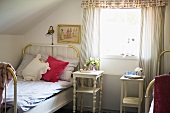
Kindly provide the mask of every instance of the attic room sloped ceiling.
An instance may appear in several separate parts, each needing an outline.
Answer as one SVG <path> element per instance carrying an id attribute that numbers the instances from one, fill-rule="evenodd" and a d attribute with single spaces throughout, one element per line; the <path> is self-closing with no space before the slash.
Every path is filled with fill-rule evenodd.
<path id="1" fill-rule="evenodd" d="M 58 8 L 66 0 L 0 0 L 0 34 L 3 35 L 22 35 L 26 33 L 28 31 L 45 18 Z"/>

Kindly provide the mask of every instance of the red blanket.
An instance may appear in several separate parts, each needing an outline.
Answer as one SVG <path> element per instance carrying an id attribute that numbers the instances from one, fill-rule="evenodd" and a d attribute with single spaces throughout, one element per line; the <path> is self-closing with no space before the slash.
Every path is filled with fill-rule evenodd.
<path id="1" fill-rule="evenodd" d="M 2 95 L 5 85 L 5 80 L 7 84 L 8 84 L 11 79 L 12 81 L 12 76 L 9 70 L 7 70 L 7 67 L 11 67 L 14 71 L 14 69 L 11 64 L 3 62 L 0 62 L 0 106 L 2 102 Z"/>
<path id="2" fill-rule="evenodd" d="M 154 90 L 154 113 L 170 113 L 170 75 L 163 75 L 155 77 Z"/>

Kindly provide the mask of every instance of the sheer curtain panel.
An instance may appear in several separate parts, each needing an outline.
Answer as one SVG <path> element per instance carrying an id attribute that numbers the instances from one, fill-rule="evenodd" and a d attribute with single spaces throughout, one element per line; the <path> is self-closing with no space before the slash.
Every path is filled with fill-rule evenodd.
<path id="1" fill-rule="evenodd" d="M 80 62 L 81 68 L 84 68 L 84 65 L 87 59 L 89 59 L 91 57 L 96 58 L 101 56 L 99 56 L 100 54 L 100 31 L 99 33 L 100 29 L 100 9 L 98 8 L 90 7 L 88 8 L 84 8 L 83 11 L 82 29 L 82 38 L 81 49 L 81 53 Z M 88 86 L 91 86 L 92 85 L 91 80 L 87 82 L 84 83 L 88 83 Z"/>
<path id="2" fill-rule="evenodd" d="M 139 66 L 143 68 L 145 77 L 145 86 L 147 86 L 150 81 L 158 74 L 157 63 L 158 59 L 158 55 L 163 51 L 164 47 L 164 29 L 165 11 L 165 6 L 161 6 L 163 7 L 150 7 L 142 8 L 142 16 L 141 33 L 140 50 L 140 57 Z"/>

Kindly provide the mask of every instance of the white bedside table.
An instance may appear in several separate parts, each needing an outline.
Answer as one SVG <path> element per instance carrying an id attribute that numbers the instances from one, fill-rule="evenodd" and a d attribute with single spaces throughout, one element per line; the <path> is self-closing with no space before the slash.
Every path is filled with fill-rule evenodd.
<path id="1" fill-rule="evenodd" d="M 76 71 L 77 72 L 73 72 L 73 113 L 75 113 L 76 109 L 76 94 L 79 93 L 89 93 L 93 94 L 93 113 L 97 112 L 96 111 L 96 94 L 99 90 L 100 91 L 99 102 L 99 112 L 97 113 L 101 113 L 101 105 L 102 93 L 103 73 L 105 71 L 93 71 L 86 73 L 88 72 L 84 72 Z M 77 81 L 76 78 L 92 78 L 93 80 L 93 87 L 85 87 L 82 83 L 81 87 L 78 87 L 76 84 Z M 99 79 L 99 87 L 97 87 L 97 79 Z M 82 109 L 83 107 L 81 107 L 81 111 L 82 113 Z M 81 101 L 81 106 L 82 106 L 82 102 Z"/>
<path id="2" fill-rule="evenodd" d="M 145 76 L 144 78 L 144 75 L 142 79 L 132 79 L 126 78 L 123 76 L 120 78 L 121 82 L 121 92 L 120 107 L 120 113 L 122 113 L 122 107 L 137 107 L 138 109 L 138 113 L 142 112 L 141 111 L 141 104 L 143 97 L 143 84 Z M 139 93 L 138 97 L 128 97 L 127 94 L 127 85 L 126 83 L 129 82 L 137 82 L 139 85 Z M 124 111 L 125 113 L 125 108 Z"/>

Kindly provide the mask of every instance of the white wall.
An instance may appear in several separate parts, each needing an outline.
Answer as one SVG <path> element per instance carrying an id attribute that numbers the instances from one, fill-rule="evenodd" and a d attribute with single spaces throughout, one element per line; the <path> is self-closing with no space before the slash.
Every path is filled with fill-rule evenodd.
<path id="1" fill-rule="evenodd" d="M 81 25 L 81 20 L 82 10 L 80 4 L 81 4 L 81 0 L 70 0 L 66 2 L 63 5 L 59 6 L 57 10 L 53 12 L 52 13 L 52 14 L 39 23 L 32 29 L 28 32 L 26 34 L 24 40 L 24 44 L 33 43 L 51 44 L 52 42 L 52 40 L 51 39 L 46 37 L 45 35 L 47 32 L 50 26 L 53 26 L 55 31 L 54 35 L 53 33 L 54 40 L 54 44 L 57 44 L 57 25 L 60 24 L 68 24 L 77 25 Z M 71 44 L 77 46 L 79 49 L 80 45 L 78 44 Z"/>
<path id="2" fill-rule="evenodd" d="M 120 88 L 121 90 L 120 82 L 120 78 L 124 73 L 126 71 L 134 71 L 134 70 L 138 65 L 138 59 L 124 59 L 122 58 L 118 59 L 112 58 L 106 59 L 108 58 L 102 58 L 101 61 L 101 70 L 104 70 L 105 72 L 103 88 L 103 99 L 102 103 L 103 105 L 103 109 L 115 110 L 119 110 L 120 106 Z M 129 84 L 129 93 L 128 91 L 129 96 L 136 96 L 137 92 L 138 92 L 137 87 L 131 87 Z M 136 86 L 136 84 L 133 85 Z"/>
<path id="3" fill-rule="evenodd" d="M 20 35 L 0 35 L 0 61 L 2 62 L 6 62 L 11 63 L 14 68 L 18 67 L 19 63 L 21 59 L 22 51 L 23 38 L 22 37 L 24 36 Z"/>
<path id="4" fill-rule="evenodd" d="M 51 44 L 51 39 L 45 37 L 45 33 L 46 34 L 48 29 L 51 25 L 53 26 L 55 31 L 54 36 L 54 44 L 57 44 L 57 25 L 60 24 L 81 24 L 82 14 L 81 4 L 81 0 L 69 0 L 62 5 L 55 11 L 49 16 L 39 23 L 31 30 L 25 34 L 24 40 L 24 44 L 33 43 Z M 119 110 L 120 94 L 120 78 L 123 73 L 128 70 L 134 70 L 138 65 L 138 60 L 136 59 L 129 59 L 131 60 L 123 59 L 124 60 L 116 59 L 108 59 L 102 58 L 101 61 L 101 65 L 102 63 L 101 69 L 105 71 L 103 89 L 102 108 L 105 109 L 115 110 Z M 166 18 L 166 34 L 167 32 L 169 39 L 169 28 L 170 24 L 169 22 L 170 16 L 169 14 L 170 10 L 166 10 L 169 11 L 165 14 L 169 16 L 167 17 Z M 92 105 L 92 101 L 91 100 L 90 95 L 85 98 L 85 106 L 87 106 L 87 107 Z M 130 91 L 130 95 L 136 95 L 137 88 L 133 85 L 133 89 L 131 90 Z M 80 49 L 80 45 L 78 44 L 72 44 L 76 46 Z M 169 5 L 168 8 L 170 7 Z"/>

